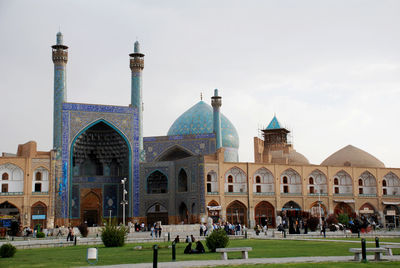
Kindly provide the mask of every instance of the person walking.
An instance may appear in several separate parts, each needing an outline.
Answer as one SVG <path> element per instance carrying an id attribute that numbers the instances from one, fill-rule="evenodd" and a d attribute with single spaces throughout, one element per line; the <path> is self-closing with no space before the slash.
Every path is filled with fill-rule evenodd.
<path id="1" fill-rule="evenodd" d="M 67 240 L 68 241 L 72 240 L 71 241 L 73 240 L 72 235 L 73 237 L 72 233 L 73 235 L 72 228 L 70 227 L 68 227 L 68 231 Z"/>

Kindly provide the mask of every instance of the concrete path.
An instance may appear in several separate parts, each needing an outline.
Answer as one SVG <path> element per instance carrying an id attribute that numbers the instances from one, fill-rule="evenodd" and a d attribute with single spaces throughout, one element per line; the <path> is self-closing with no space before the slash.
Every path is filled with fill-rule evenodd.
<path id="1" fill-rule="evenodd" d="M 262 264 L 274 264 L 297 263 L 309 263 L 332 262 L 353 262 L 354 256 L 327 256 L 325 257 L 300 257 L 278 258 L 262 258 L 240 259 L 234 259 L 225 261 L 221 260 L 186 261 L 174 262 L 162 262 L 158 263 L 158 267 L 163 268 L 190 267 L 212 267 L 222 265 L 239 265 Z M 126 264 L 103 266 L 96 266 L 96 267 L 119 268 L 129 268 L 133 267 L 138 268 L 148 268 L 153 267 L 153 263 L 142 263 L 138 264 Z M 383 256 L 384 261 L 400 261 L 400 256 L 398 255 L 396 256 Z M 374 262 L 373 260 L 374 256 L 369 254 L 367 257 L 369 261 Z"/>

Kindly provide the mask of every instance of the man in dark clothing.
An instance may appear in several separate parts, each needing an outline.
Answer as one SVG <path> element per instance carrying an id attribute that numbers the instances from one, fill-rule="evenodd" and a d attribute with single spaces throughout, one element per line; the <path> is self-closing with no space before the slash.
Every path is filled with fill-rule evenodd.
<path id="1" fill-rule="evenodd" d="M 192 252 L 191 246 L 192 244 L 193 243 L 189 242 L 184 251 L 184 254 L 191 254 Z"/>

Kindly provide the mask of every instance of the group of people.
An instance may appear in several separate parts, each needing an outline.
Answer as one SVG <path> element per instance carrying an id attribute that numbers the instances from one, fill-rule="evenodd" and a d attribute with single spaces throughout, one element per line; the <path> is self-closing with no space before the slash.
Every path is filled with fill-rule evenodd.
<path id="1" fill-rule="evenodd" d="M 161 238 L 162 229 L 161 222 L 155 222 L 150 228 L 151 235 L 152 239 L 153 237 L 158 238 L 158 237 Z"/>

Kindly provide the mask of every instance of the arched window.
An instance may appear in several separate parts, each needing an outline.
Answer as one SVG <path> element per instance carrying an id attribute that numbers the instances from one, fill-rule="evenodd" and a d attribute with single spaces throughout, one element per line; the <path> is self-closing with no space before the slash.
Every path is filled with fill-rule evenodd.
<path id="1" fill-rule="evenodd" d="M 243 170 L 237 167 L 232 167 L 232 168 L 228 170 L 225 174 L 225 192 L 233 192 L 238 193 L 247 192 L 247 177 Z"/>
<path id="2" fill-rule="evenodd" d="M 147 193 L 150 194 L 154 194 L 167 193 L 168 191 L 168 182 L 167 178 L 164 174 L 159 171 L 153 171 L 155 172 L 151 173 L 147 179 Z"/>
<path id="3" fill-rule="evenodd" d="M 324 173 L 317 169 L 316 169 L 308 175 L 309 177 L 309 181 L 308 185 L 309 193 L 313 195 L 314 194 L 320 194 L 326 195 L 328 191 L 327 185 L 327 181 L 326 177 Z"/>
<path id="4" fill-rule="evenodd" d="M 187 175 L 184 169 L 181 169 L 178 176 L 178 192 L 187 192 L 188 188 L 187 181 Z"/>
<path id="5" fill-rule="evenodd" d="M 218 186 L 217 173 L 215 171 L 211 170 L 207 175 L 207 192 L 210 193 L 214 192 L 218 192 Z"/>
<path id="6" fill-rule="evenodd" d="M 366 171 L 364 172 L 363 172 L 359 178 L 358 182 L 359 188 L 359 194 L 365 194 L 372 195 L 376 195 L 377 191 L 376 185 L 376 180 L 375 178 L 370 172 Z"/>
<path id="7" fill-rule="evenodd" d="M 335 194 L 352 195 L 353 193 L 353 183 L 352 179 L 348 173 L 342 170 L 340 171 L 334 175 L 334 184 L 338 186 L 336 187 L 334 187 L 334 192 Z"/>
<path id="8" fill-rule="evenodd" d="M 280 187 L 281 193 L 300 194 L 301 194 L 302 190 L 301 183 L 301 178 L 300 176 L 295 170 L 291 169 L 286 169 L 281 175 L 281 185 Z"/>
<path id="9" fill-rule="evenodd" d="M 37 172 L 35 176 L 35 180 L 37 181 L 41 181 L 42 179 L 42 173 L 41 172 Z"/>
<path id="10" fill-rule="evenodd" d="M 231 223 L 235 224 L 239 223 L 247 225 L 247 209 L 245 205 L 239 201 L 234 201 L 230 204 L 229 204 L 226 210 L 226 218 L 229 223 Z"/>
<path id="11" fill-rule="evenodd" d="M 384 176 L 384 179 L 382 183 L 383 187 L 383 193 L 384 195 L 395 196 L 399 196 L 400 194 L 400 180 L 397 175 L 392 172 L 390 172 Z"/>
<path id="12" fill-rule="evenodd" d="M 263 168 L 258 169 L 254 174 L 253 179 L 255 183 L 253 185 L 253 192 L 258 193 L 263 193 L 262 196 L 266 193 L 270 194 L 275 192 L 274 185 L 274 178 L 271 172 L 267 169 L 263 167 Z"/>
<path id="13" fill-rule="evenodd" d="M 9 180 L 9 176 L 8 173 L 3 173 L 2 176 L 2 180 Z"/>

